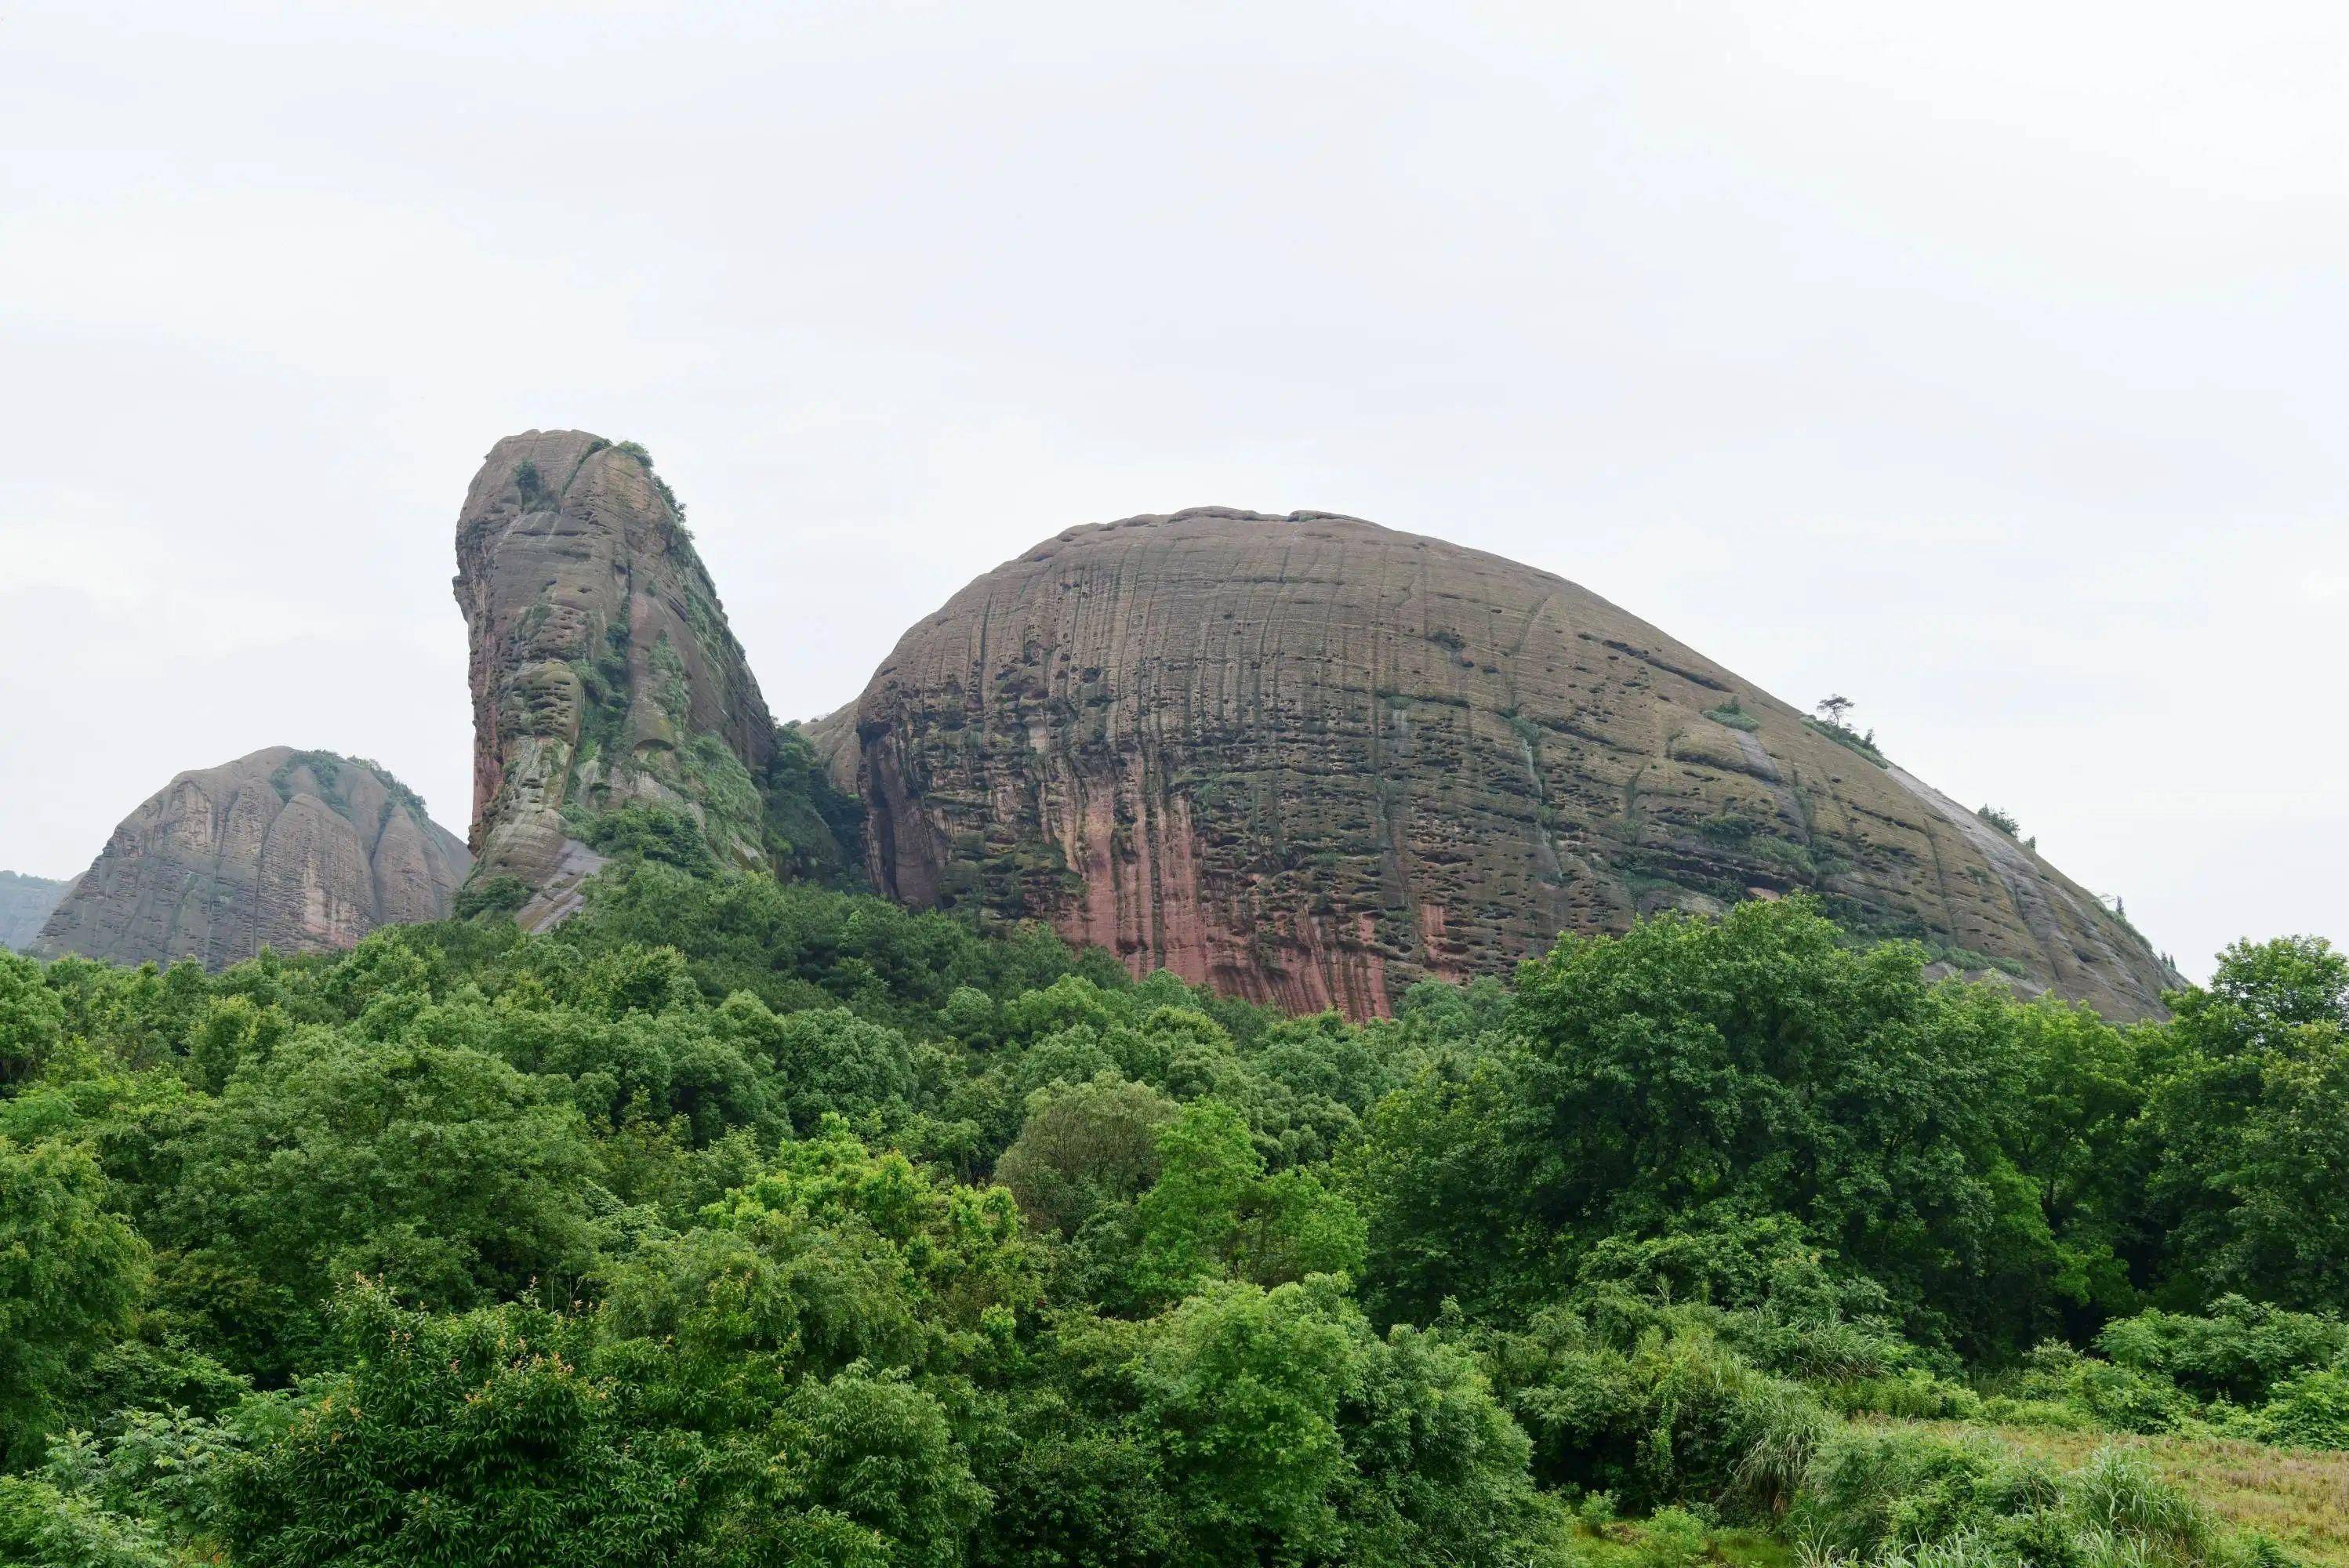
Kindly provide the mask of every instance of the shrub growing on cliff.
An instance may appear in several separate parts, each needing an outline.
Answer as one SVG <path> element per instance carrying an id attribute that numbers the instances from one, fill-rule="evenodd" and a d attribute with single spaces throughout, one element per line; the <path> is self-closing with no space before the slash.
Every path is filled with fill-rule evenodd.
<path id="1" fill-rule="evenodd" d="M 595 815 L 582 830 L 583 840 L 599 853 L 615 858 L 633 858 L 666 865 L 696 876 L 713 876 L 719 863 L 699 821 L 684 810 L 638 802 Z"/>
<path id="2" fill-rule="evenodd" d="M 509 874 L 470 880 L 455 895 L 451 912 L 453 919 L 465 920 L 481 916 L 511 916 L 523 908 L 531 898 L 531 889 L 519 878 Z"/>

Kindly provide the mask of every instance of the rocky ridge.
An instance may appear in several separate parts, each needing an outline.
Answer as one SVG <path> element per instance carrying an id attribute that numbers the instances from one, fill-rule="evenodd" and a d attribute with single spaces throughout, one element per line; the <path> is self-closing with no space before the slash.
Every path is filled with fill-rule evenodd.
<path id="1" fill-rule="evenodd" d="M 1946 966 L 2086 1001 L 2118 1018 L 2151 1015 L 2178 977 L 2130 927 L 2032 851 L 1865 748 L 1573 583 L 1500 558 L 1330 513 L 1268 514 L 1210 508 L 1071 529 L 978 579 L 905 634 L 855 705 L 815 729 L 868 813 L 866 865 L 879 889 L 910 904 L 1047 919 L 1070 938 L 1285 1008 L 1381 1015 L 1412 982 L 1505 973 L 1564 931 L 1620 931 L 1639 913 L 1811 892 L 1858 935 L 1918 939 Z"/>
<path id="2" fill-rule="evenodd" d="M 32 951 L 48 958 L 72 954 L 124 964 L 193 959 L 212 969 L 254 956 L 264 946 L 285 954 L 349 947 L 377 925 L 443 918 L 471 861 L 462 842 L 429 820 L 419 799 L 372 762 L 278 746 L 212 769 L 183 772 L 128 816 L 44 923 Z"/>

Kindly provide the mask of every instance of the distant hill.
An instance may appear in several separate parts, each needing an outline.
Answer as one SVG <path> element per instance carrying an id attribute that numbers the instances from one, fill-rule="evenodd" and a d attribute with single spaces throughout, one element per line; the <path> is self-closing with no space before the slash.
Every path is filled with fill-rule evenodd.
<path id="1" fill-rule="evenodd" d="M 130 813 L 43 924 L 33 950 L 52 958 L 68 953 L 128 964 L 192 958 L 213 969 L 254 955 L 264 945 L 282 953 L 349 947 L 378 924 L 441 919 L 471 862 L 462 842 L 427 818 L 421 799 L 374 763 L 279 746 L 212 768 L 182 773 Z"/>
<path id="2" fill-rule="evenodd" d="M 28 950 L 41 927 L 69 885 L 67 882 L 0 871 L 0 948 L 22 951 Z"/>

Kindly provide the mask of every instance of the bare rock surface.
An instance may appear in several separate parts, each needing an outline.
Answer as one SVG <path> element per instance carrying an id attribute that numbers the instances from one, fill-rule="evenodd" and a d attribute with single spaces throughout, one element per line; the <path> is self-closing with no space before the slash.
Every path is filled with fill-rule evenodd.
<path id="1" fill-rule="evenodd" d="M 1503 974 L 1565 932 L 1621 931 L 1639 913 L 1811 892 L 1857 934 L 1919 939 L 1943 965 L 2087 1001 L 2116 1017 L 2150 1016 L 2178 977 L 2126 923 L 2032 851 L 1924 784 L 1814 725 L 1802 712 L 1573 583 L 1500 558 L 1330 513 L 1269 515 L 1212 507 L 1069 530 L 978 579 L 905 634 L 854 706 L 809 731 L 867 810 L 867 869 L 878 888 L 909 904 L 1045 918 L 1070 938 L 1109 946 L 1138 972 L 1157 967 L 1286 1007 L 1381 1015 L 1416 980 Z"/>
<path id="2" fill-rule="evenodd" d="M 518 918 L 536 930 L 577 908 L 577 884 L 601 862 L 592 846 L 599 823 L 631 806 L 657 807 L 691 817 L 719 863 L 813 874 L 844 872 L 854 858 L 804 788 L 823 776 L 805 741 L 775 725 L 684 524 L 680 507 L 642 449 L 579 431 L 532 431 L 498 441 L 471 483 L 458 522 L 456 596 L 468 622 L 476 739 L 472 841 L 480 878 L 517 878 L 530 895 Z"/>
<path id="3" fill-rule="evenodd" d="M 10 872 L 0 872 L 0 948 L 20 951 L 28 949 L 40 929 L 70 884 L 68 881 L 47 879 Z"/>
<path id="4" fill-rule="evenodd" d="M 46 957 L 71 954 L 126 964 L 193 959 L 213 969 L 254 955 L 264 946 L 285 953 L 349 947 L 377 925 L 442 919 L 471 862 L 463 843 L 429 820 L 419 799 L 374 763 L 280 746 L 214 768 L 182 773 L 129 816 L 47 919 L 33 948 Z"/>

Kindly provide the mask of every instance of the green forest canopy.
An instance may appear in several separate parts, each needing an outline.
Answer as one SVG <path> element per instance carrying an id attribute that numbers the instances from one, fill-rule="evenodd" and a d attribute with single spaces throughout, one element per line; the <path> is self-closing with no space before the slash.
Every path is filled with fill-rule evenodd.
<path id="1" fill-rule="evenodd" d="M 2254 1563 L 2321 1549 L 2234 1530 L 2122 1445 L 2065 1468 L 1997 1433 L 2182 1434 L 2332 1450 L 2349 1440 L 2349 963 L 2314 939 L 2236 946 L 2163 1024 L 2116 1028 L 2084 1009 L 1929 976 L 1914 945 L 1857 946 L 1799 899 L 1562 942 L 1510 985 L 1417 986 L 1391 1022 L 1278 1017 L 1023 929 L 993 933 L 855 895 L 634 861 L 597 878 L 584 914 L 533 937 L 501 915 L 377 932 L 348 954 L 200 971 L 0 957 L 0 1560 L 94 1564 L 1515 1564 L 1783 1558 L 1793 1542 L 1819 1563 Z"/>

